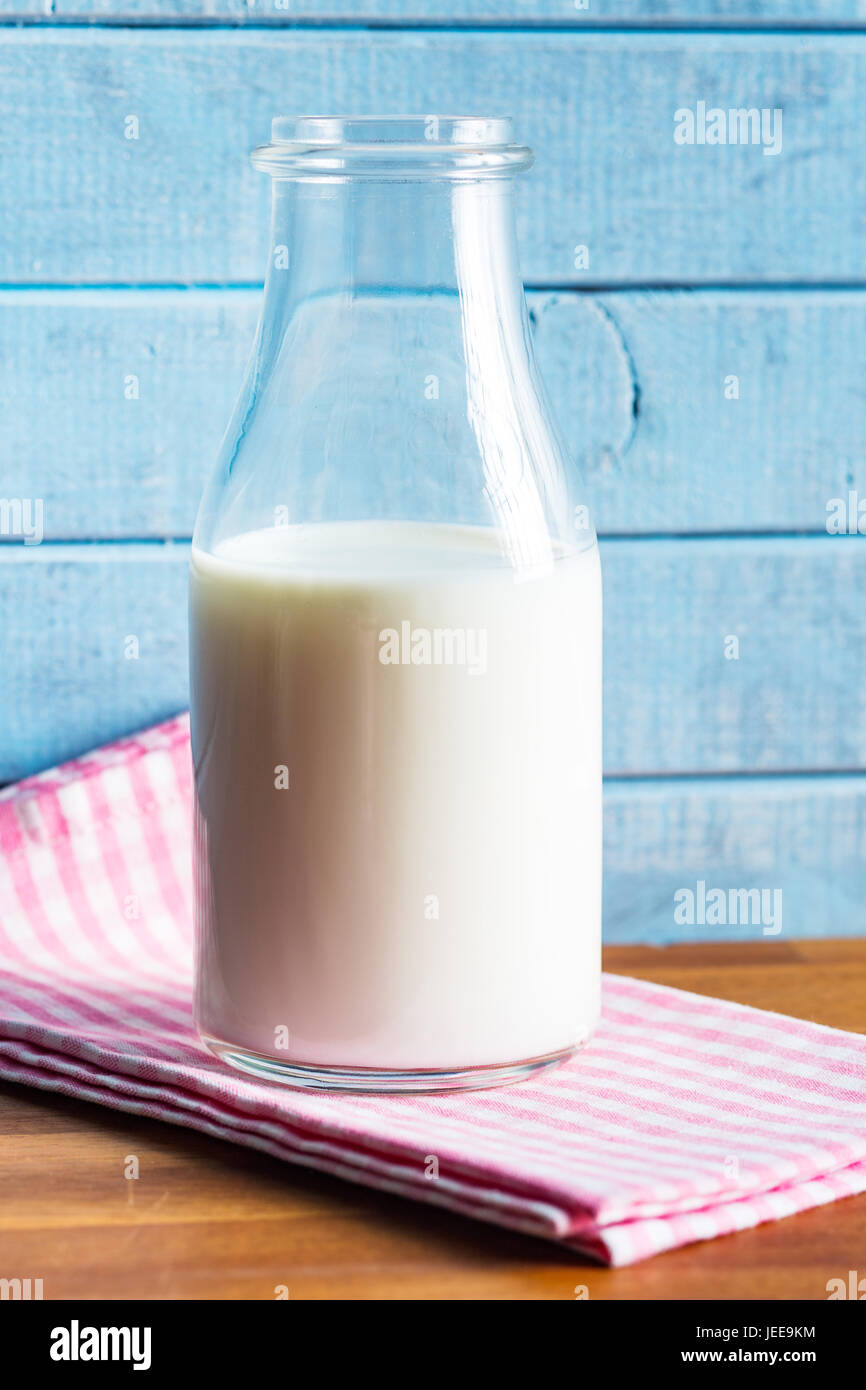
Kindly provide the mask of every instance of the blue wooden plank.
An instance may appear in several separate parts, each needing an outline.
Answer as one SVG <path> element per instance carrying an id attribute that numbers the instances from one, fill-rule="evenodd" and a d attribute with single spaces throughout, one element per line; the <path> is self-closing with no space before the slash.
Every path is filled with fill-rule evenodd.
<path id="1" fill-rule="evenodd" d="M 255 282 L 265 265 L 267 182 L 248 168 L 247 150 L 267 136 L 270 117 L 280 110 L 382 111 L 471 109 L 512 112 L 521 137 L 536 147 L 538 164 L 523 182 L 518 203 L 525 275 L 535 285 L 652 283 L 863 282 L 866 182 L 853 176 L 860 156 L 866 83 L 866 36 L 808 35 L 291 31 L 233 29 L 218 31 L 7 28 L 0 33 L 0 69 L 6 112 L 0 141 L 6 194 L 0 214 L 0 278 L 8 283 Z M 676 112 L 702 103 L 723 108 L 781 109 L 784 119 L 781 153 L 769 158 L 759 145 L 676 144 Z M 589 268 L 575 269 L 575 246 L 589 247 Z"/>
<path id="2" fill-rule="evenodd" d="M 491 24 L 524 23 L 562 26 L 597 23 L 683 22 L 690 21 L 738 23 L 774 22 L 783 25 L 798 21 L 819 24 L 862 21 L 866 16 L 863 0 L 606 0 L 603 6 L 596 0 L 361 0 L 232 0 L 0 0 L 0 13 L 31 13 L 39 7 L 46 15 L 133 20 L 178 19 L 187 21 L 225 18 L 240 23 L 290 23 L 342 20 L 354 23 L 385 22 L 396 24 Z"/>
<path id="3" fill-rule="evenodd" d="M 644 942 L 660 945 L 683 941 L 778 940 L 820 936 L 856 936 L 866 934 L 866 777 L 748 777 L 615 782 L 605 786 L 604 936 L 607 944 Z M 731 897 L 731 891 L 763 890 L 762 899 Z M 724 894 L 724 923 L 720 911 L 722 899 L 709 897 L 713 889 Z M 702 898 L 718 908 L 700 910 Z"/>
<path id="4" fill-rule="evenodd" d="M 0 782 L 17 779 L 32 770 L 51 765 L 128 731 L 169 716 L 187 704 L 186 578 L 188 548 L 167 545 L 127 546 L 23 547 L 0 545 Z"/>
<path id="5" fill-rule="evenodd" d="M 861 381 L 866 348 L 865 292 L 692 292 L 529 295 L 540 365 L 571 451 L 581 461 L 600 531 L 617 534 L 823 531 L 829 502 L 855 491 L 866 502 L 866 398 Z M 48 540 L 189 536 L 197 504 L 242 379 L 260 298 L 258 291 L 8 291 L 0 293 L 0 401 L 4 402 L 2 492 L 6 498 L 40 498 Z"/>
<path id="6" fill-rule="evenodd" d="M 605 799 L 605 930 L 608 941 L 634 942 L 861 934 L 866 928 L 862 907 L 866 886 L 866 776 L 807 776 L 628 779 L 608 782 Z M 186 702 L 184 546 L 96 545 L 0 550 L 0 679 L 0 777 L 15 777 L 169 714 Z M 608 619 L 607 664 L 619 672 L 606 688 L 607 735 L 626 725 L 638 739 L 653 713 L 646 706 L 649 686 L 665 685 L 677 715 L 693 728 L 698 720 L 733 729 L 730 690 L 712 668 L 718 644 L 708 641 L 691 664 L 666 655 L 695 639 L 695 620 L 668 623 L 666 638 L 655 633 L 654 665 L 647 667 L 648 638 L 637 631 L 643 615 L 623 607 L 623 589 L 639 590 L 648 576 L 628 560 L 661 547 L 651 542 L 604 545 Z M 748 680 L 762 706 L 741 708 L 741 718 L 769 725 L 767 699 L 776 690 L 778 706 L 808 744 L 801 705 L 790 694 L 804 666 L 783 661 L 794 646 L 789 613 L 776 611 L 786 639 L 775 644 L 776 669 L 762 656 Z M 750 913 L 719 925 L 699 909 L 703 892 L 764 890 L 767 899 L 749 901 Z M 851 629 L 858 589 L 842 572 L 836 593 L 852 595 L 826 645 L 846 640 L 852 654 L 862 649 L 862 637 Z M 825 598 L 804 607 L 797 639 L 815 658 L 815 624 L 821 611 L 833 627 L 833 609 Z M 821 652 L 809 699 L 835 703 L 838 722 L 863 714 L 835 688 L 820 692 Z M 736 574 L 740 591 L 748 580 L 727 547 L 691 542 L 675 549 L 718 554 L 721 571 Z M 779 553 L 780 570 L 798 575 L 785 542 L 751 542 L 750 549 Z M 634 681 L 625 689 L 623 660 L 617 654 L 628 642 Z M 695 895 L 691 921 L 682 913 L 684 891 Z M 687 666 L 702 685 L 684 683 Z M 752 649 L 767 638 L 751 629 Z M 701 645 L 708 614 L 697 623 Z M 842 543 L 831 552 L 842 558 Z"/>
<path id="7" fill-rule="evenodd" d="M 866 766 L 866 686 L 863 677 L 866 540 L 825 537 L 786 539 L 605 541 L 602 546 L 605 599 L 605 770 L 611 774 L 638 774 L 859 769 Z M 0 780 L 18 777 L 183 706 L 187 700 L 185 545 L 34 545 L 0 545 Z M 125 637 L 138 637 L 138 658 L 125 655 Z"/>
<path id="8" fill-rule="evenodd" d="M 581 464 L 601 533 L 638 533 L 826 531 L 829 504 L 854 492 L 866 502 L 866 405 L 861 364 L 866 354 L 866 296 L 861 292 L 703 292 L 544 295 L 534 307 L 537 351 L 571 455 Z"/>
<path id="9" fill-rule="evenodd" d="M 0 400 L 4 404 L 2 490 L 4 497 L 41 499 L 46 539 L 189 537 L 204 481 L 211 469 L 244 374 L 261 294 L 175 291 L 16 291 L 0 293 Z"/>
<path id="10" fill-rule="evenodd" d="M 863 683 L 864 617 L 861 596 L 866 578 L 866 540 L 826 536 L 822 538 L 652 541 L 607 541 L 601 546 L 605 589 L 605 765 L 608 772 L 649 773 L 858 768 L 866 766 L 866 688 Z"/>

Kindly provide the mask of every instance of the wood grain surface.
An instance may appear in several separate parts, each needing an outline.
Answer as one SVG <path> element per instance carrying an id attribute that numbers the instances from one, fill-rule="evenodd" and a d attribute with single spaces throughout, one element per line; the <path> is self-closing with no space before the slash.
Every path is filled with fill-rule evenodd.
<path id="1" fill-rule="evenodd" d="M 866 1194 L 755 1229 L 684 1248 L 621 1270 L 604 1270 L 558 1247 L 338 1182 L 192 1133 L 129 1118 L 71 1100 L 7 1085 L 0 1087 L 0 1277 L 43 1278 L 45 1299 L 272 1299 L 283 1284 L 292 1299 L 425 1300 L 574 1299 L 577 1286 L 586 1286 L 590 1299 L 827 1299 L 826 1281 L 865 1267 Z M 609 949 L 606 968 L 856 1031 L 866 1031 L 866 940 Z M 124 1165 L 131 1154 L 139 1158 L 140 1178 L 124 1179 Z"/>
<path id="2" fill-rule="evenodd" d="M 604 0 L 603 6 L 598 0 L 0 0 L 0 15 L 55 23 L 59 21 L 149 23 L 282 25 L 327 24 L 361 26 L 365 24 L 406 27 L 485 26 L 505 27 L 512 25 L 588 28 L 640 25 L 655 27 L 693 23 L 702 27 L 750 26 L 852 27 L 863 21 L 862 0 Z"/>
<path id="3" fill-rule="evenodd" d="M 598 0 L 0 0 L 0 16 L 50 24 L 72 21 L 91 23 L 215 25 L 331 26 L 468 27 L 547 26 L 553 28 L 659 27 L 692 24 L 698 27 L 854 27 L 863 23 L 863 0 L 604 0 L 603 6 Z"/>
<path id="4" fill-rule="evenodd" d="M 824 535 L 815 537 L 710 539 L 612 539 L 601 541 L 604 600 L 605 773 L 612 775 L 858 771 L 866 765 L 866 688 L 863 681 L 863 592 L 866 587 L 866 545 L 862 537 Z M 0 776 L 12 780 L 35 768 L 49 766 L 188 706 L 186 544 L 108 543 L 97 545 L 0 546 L 0 581 L 6 613 L 0 631 L 0 662 L 6 702 L 0 721 Z"/>
<path id="5" fill-rule="evenodd" d="M 855 491 L 866 509 L 866 404 L 861 365 L 866 353 L 866 290 L 756 290 L 715 290 L 528 293 L 538 364 L 571 456 L 583 473 L 595 525 L 601 535 L 827 533 L 828 503 Z M 0 289 L 0 386 L 7 401 L 27 401 L 27 410 L 7 411 L 3 421 L 2 496 L 42 499 L 44 541 L 183 539 L 191 536 L 197 507 L 241 386 L 262 298 L 260 289 L 68 289 Z M 389 420 L 378 423 L 385 453 Z"/>
<path id="6" fill-rule="evenodd" d="M 866 70 L 866 36 L 860 34 L 489 31 L 238 28 L 206 29 L 46 27 L 0 28 L 4 195 L 0 202 L 0 280 L 7 284 L 243 284 L 259 280 L 267 255 L 269 180 L 251 169 L 247 151 L 268 138 L 272 115 L 302 111 L 377 112 L 493 111 L 511 114 L 520 138 L 535 149 L 538 163 L 518 184 L 517 205 L 523 275 L 537 287 L 576 285 L 863 284 L 866 187 L 859 170 Z M 782 151 L 767 157 L 759 144 L 676 144 L 674 115 L 700 101 L 710 108 L 783 111 Z M 589 269 L 574 255 L 577 245 L 590 248 Z"/>
<path id="7" fill-rule="evenodd" d="M 537 153 L 537 166 L 519 183 L 520 238 L 540 361 L 572 452 L 581 460 L 606 546 L 606 675 L 605 930 L 611 942 L 684 940 L 672 917 L 672 893 L 693 884 L 781 887 L 785 906 L 784 938 L 862 934 L 866 873 L 866 710 L 863 692 L 863 538 L 822 535 L 830 499 L 866 499 L 866 400 L 859 371 L 866 343 L 862 122 L 866 45 L 865 0 L 603 0 L 373 0 L 0 0 L 0 158 L 0 395 L 6 407 L 0 432 L 0 781 L 15 779 L 172 713 L 186 703 L 184 551 L 194 509 L 243 372 L 266 254 L 269 186 L 246 159 L 278 110 L 472 109 L 509 113 Z M 674 144 L 674 110 L 699 102 L 784 109 L 783 151 Z M 44 546 L 24 547 L 6 522 L 17 498 L 44 504 Z M 727 634 L 740 637 L 740 661 L 722 659 Z M 140 639 L 139 660 L 125 660 L 127 637 Z M 575 265 L 575 245 L 589 247 L 589 267 Z"/>

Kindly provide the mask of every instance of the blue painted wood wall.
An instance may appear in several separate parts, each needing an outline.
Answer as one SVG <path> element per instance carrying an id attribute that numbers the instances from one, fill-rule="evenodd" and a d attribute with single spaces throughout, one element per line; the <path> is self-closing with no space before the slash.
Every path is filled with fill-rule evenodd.
<path id="1" fill-rule="evenodd" d="M 14 499 L 40 499 L 45 536 L 39 545 L 0 535 L 0 780 L 18 778 L 186 705 L 185 562 L 194 509 L 239 384 L 254 325 L 267 235 L 267 184 L 246 159 L 276 112 L 466 110 L 512 114 L 538 161 L 520 190 L 519 227 L 538 353 L 563 427 L 587 474 L 601 531 L 606 592 L 606 937 L 615 942 L 764 935 L 762 927 L 687 926 L 674 920 L 678 888 L 781 888 L 783 937 L 866 932 L 866 541 L 827 532 L 828 506 L 866 502 L 866 154 L 866 0 L 323 0 L 0 0 L 0 531 L 14 529 Z M 783 110 L 783 148 L 675 144 L 674 111 L 697 104 Z M 125 637 L 139 637 L 139 660 L 125 660 Z"/>

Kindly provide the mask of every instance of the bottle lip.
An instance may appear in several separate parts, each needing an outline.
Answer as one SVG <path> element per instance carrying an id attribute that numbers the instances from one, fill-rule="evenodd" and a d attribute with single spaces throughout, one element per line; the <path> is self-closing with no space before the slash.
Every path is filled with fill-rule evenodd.
<path id="1" fill-rule="evenodd" d="M 383 179 L 477 178 L 510 176 L 530 166 L 534 158 L 530 148 L 514 143 L 511 118 L 431 115 L 372 116 L 281 116 L 273 119 L 270 144 L 255 148 L 251 157 L 254 168 L 280 179 L 332 179 L 364 177 Z"/>

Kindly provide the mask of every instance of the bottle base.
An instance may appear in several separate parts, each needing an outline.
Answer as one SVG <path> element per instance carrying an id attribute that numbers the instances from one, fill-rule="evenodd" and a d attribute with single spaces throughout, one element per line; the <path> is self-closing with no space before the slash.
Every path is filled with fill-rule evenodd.
<path id="1" fill-rule="evenodd" d="M 275 1082 L 297 1089 L 347 1093 L 418 1094 L 488 1089 L 513 1084 L 541 1071 L 559 1066 L 583 1047 L 588 1037 L 562 1050 L 522 1061 L 503 1064 L 439 1070 L 390 1070 L 356 1067 L 326 1067 L 282 1061 L 228 1044 L 201 1033 L 202 1042 L 226 1065 L 257 1080 Z"/>

